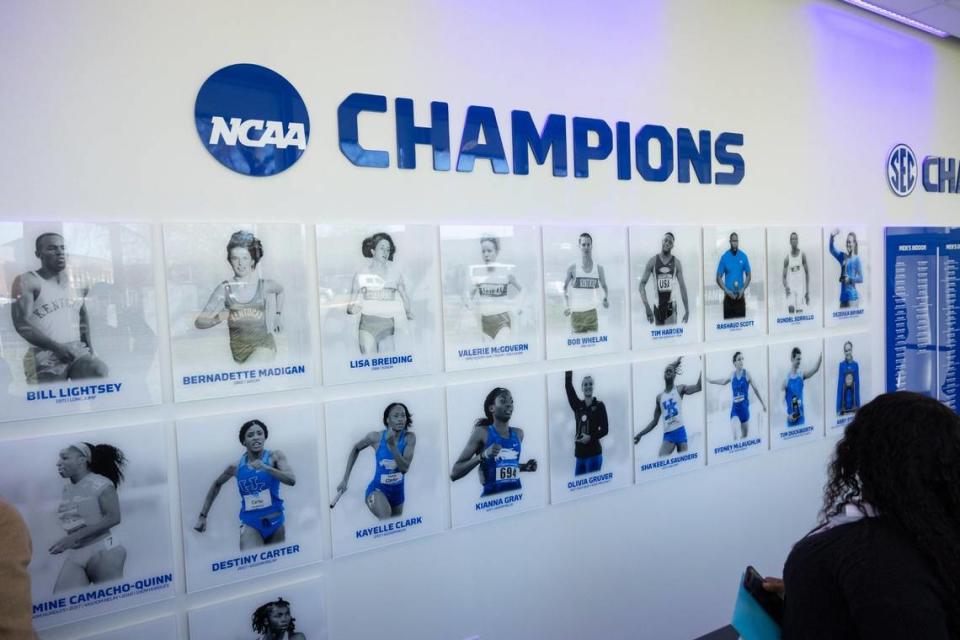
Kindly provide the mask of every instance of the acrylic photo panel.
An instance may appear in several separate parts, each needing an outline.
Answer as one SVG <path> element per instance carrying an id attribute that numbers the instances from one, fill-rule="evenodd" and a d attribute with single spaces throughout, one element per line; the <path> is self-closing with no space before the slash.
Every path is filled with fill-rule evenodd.
<path id="1" fill-rule="evenodd" d="M 445 359 L 447 370 L 461 370 L 532 362 L 541 358 L 541 281 L 539 252 L 540 242 L 539 228 L 534 226 L 489 225 L 485 226 L 440 226 Z"/>
<path id="2" fill-rule="evenodd" d="M 190 592 L 249 579 L 321 560 L 324 531 L 318 473 L 320 463 L 315 412 L 313 405 L 299 405 L 181 419 L 177 423 L 178 457 L 180 473 L 180 503 L 187 585 Z"/>
<path id="3" fill-rule="evenodd" d="M 692 226 L 630 226 L 630 280 L 631 314 L 633 333 L 633 348 L 637 349 L 694 343 L 700 340 L 703 308 L 701 290 L 701 228 Z"/>
<path id="4" fill-rule="evenodd" d="M 148 224 L 65 222 L 0 222 L 0 407 L 0 422 L 74 413 L 156 404 L 161 401 L 157 330 L 157 292 L 153 269 L 152 230 Z"/>
<path id="5" fill-rule="evenodd" d="M 323 580 L 316 579 L 297 583 L 288 584 L 266 591 L 216 603 L 212 605 L 190 610 L 188 614 L 190 637 L 214 640 L 244 640 L 274 638 L 282 638 L 292 640 L 328 640 L 328 618 Z"/>
<path id="6" fill-rule="evenodd" d="M 866 324 L 871 315 L 872 297 L 870 287 L 870 276 L 872 265 L 870 258 L 870 240 L 866 226 L 828 226 L 823 228 L 825 323 L 827 327 L 842 326 L 853 326 Z"/>
<path id="7" fill-rule="evenodd" d="M 180 637 L 176 617 L 169 616 L 89 636 L 85 636 L 80 640 L 174 640 Z"/>
<path id="8" fill-rule="evenodd" d="M 818 338 L 798 339 L 770 344 L 768 357 L 770 376 L 770 441 L 773 449 L 813 442 L 824 437 L 824 381 L 823 342 Z"/>
<path id="9" fill-rule="evenodd" d="M 165 426 L 160 423 L 149 424 L 5 442 L 8 458 L 0 473 L 4 496 L 24 516 L 32 540 L 33 554 L 30 566 L 34 627 L 42 629 L 173 597 L 175 576 L 180 572 L 174 566 L 170 518 Z"/>
<path id="10" fill-rule="evenodd" d="M 872 368 L 871 339 L 868 333 L 856 333 L 852 334 L 830 336 L 825 339 L 824 365 L 825 369 L 825 410 L 827 435 L 841 436 L 845 428 L 852 420 L 858 408 L 868 402 L 876 395 L 871 381 L 873 377 Z"/>
<path id="11" fill-rule="evenodd" d="M 447 387 L 448 472 L 451 479 L 450 494 L 452 523 L 454 527 L 469 525 L 541 507 L 547 504 L 548 469 L 544 377 L 538 375 L 501 379 Z"/>
<path id="12" fill-rule="evenodd" d="M 766 299 L 767 295 L 765 237 L 763 228 L 755 226 L 704 227 L 704 299 L 705 333 L 707 342 L 719 339 L 738 339 L 748 336 L 761 335 L 766 332 Z"/>
<path id="13" fill-rule="evenodd" d="M 626 229 L 622 227 L 585 225 L 581 227 L 569 226 L 546 226 L 542 228 L 546 341 L 546 352 L 549 359 L 618 352 L 629 348 L 628 299 L 626 288 L 627 262 Z"/>
<path id="14" fill-rule="evenodd" d="M 696 354 L 679 354 L 633 364 L 634 412 L 634 453 L 637 483 L 653 480 L 701 468 L 706 464 L 705 380 L 703 376 L 702 357 Z"/>
<path id="15" fill-rule="evenodd" d="M 220 223 L 212 224 L 172 223 L 164 225 L 164 247 L 175 400 L 181 401 L 262 393 L 311 386 L 315 373 L 311 359 L 309 270 L 304 225 L 271 223 L 241 224 Z"/>
<path id="16" fill-rule="evenodd" d="M 357 226 L 321 225 L 317 227 L 318 276 L 320 311 L 322 360 L 325 384 L 338 384 L 434 373 L 440 369 L 439 304 L 437 282 L 437 229 L 433 225 L 384 225 Z"/>
<path id="17" fill-rule="evenodd" d="M 769 285 L 768 310 L 769 331 L 771 335 L 781 335 L 821 328 L 823 323 L 822 254 L 821 231 L 820 227 L 805 226 L 767 227 L 767 244 L 768 264 L 767 281 Z"/>
<path id="18" fill-rule="evenodd" d="M 446 528 L 448 471 L 445 464 L 445 435 L 442 393 L 440 389 L 427 389 L 329 402 L 325 405 L 326 425 L 327 472 L 331 498 L 330 514 L 334 557 L 436 533 Z"/>
<path id="19" fill-rule="evenodd" d="M 551 501 L 557 503 L 631 485 L 633 481 L 631 448 L 630 375 L 629 364 L 603 367 L 582 367 L 564 372 L 548 373 L 548 426 L 550 459 Z"/>
<path id="20" fill-rule="evenodd" d="M 752 346 L 706 353 L 706 372 L 704 377 L 707 423 L 707 448 L 708 464 L 716 464 L 735 460 L 765 452 L 768 448 L 769 406 L 767 399 L 768 381 L 767 354 L 765 346 Z"/>

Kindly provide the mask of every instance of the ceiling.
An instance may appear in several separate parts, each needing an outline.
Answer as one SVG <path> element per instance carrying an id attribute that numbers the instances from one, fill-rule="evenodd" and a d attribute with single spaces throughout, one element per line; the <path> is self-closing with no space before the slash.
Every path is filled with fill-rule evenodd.
<path id="1" fill-rule="evenodd" d="M 960 38 L 960 0 L 869 0 L 870 3 L 929 25 L 946 32 L 952 36 Z"/>

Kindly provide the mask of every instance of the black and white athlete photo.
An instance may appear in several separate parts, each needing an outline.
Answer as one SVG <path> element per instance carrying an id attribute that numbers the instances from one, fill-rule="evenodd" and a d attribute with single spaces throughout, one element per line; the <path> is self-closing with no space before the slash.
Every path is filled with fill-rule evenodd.
<path id="1" fill-rule="evenodd" d="M 174 573 L 167 494 L 165 428 L 160 423 L 15 441 L 7 444 L 11 458 L 0 473 L 4 496 L 22 513 L 31 535 L 34 553 L 30 568 L 35 627 L 45 628 L 174 596 Z"/>
<path id="2" fill-rule="evenodd" d="M 630 253 L 631 311 L 634 350 L 669 344 L 685 344 L 699 341 L 702 316 L 700 250 L 701 228 L 690 226 L 630 226 Z"/>
<path id="3" fill-rule="evenodd" d="M 809 226 L 767 227 L 768 270 L 766 279 L 770 284 L 770 293 L 768 301 L 768 316 L 769 330 L 772 335 L 790 333 L 822 327 L 823 320 L 821 228 Z"/>
<path id="4" fill-rule="evenodd" d="M 553 372 L 547 375 L 548 395 L 548 430 L 550 457 L 551 501 L 555 503 L 583 497 L 632 484 L 631 454 L 630 371 L 629 364 Z"/>
<path id="5" fill-rule="evenodd" d="M 708 463 L 716 464 L 760 453 L 768 449 L 768 440 L 770 407 L 767 401 L 768 375 L 767 350 L 762 346 L 749 346 L 706 353 L 705 387 Z"/>
<path id="6" fill-rule="evenodd" d="M 181 496 L 180 502 L 187 584 L 187 590 L 191 592 L 318 561 L 322 555 L 322 521 L 318 483 L 317 423 L 313 408 L 308 406 L 271 407 L 265 410 L 185 418 L 177 421 L 178 456 Z"/>
<path id="7" fill-rule="evenodd" d="M 328 640 L 327 607 L 323 582 L 320 578 L 306 581 L 285 584 L 272 590 L 256 593 L 190 610 L 188 616 L 191 637 L 210 637 L 226 640 Z"/>
<path id="8" fill-rule="evenodd" d="M 446 370 L 468 369 L 528 362 L 540 359 L 542 350 L 540 337 L 541 313 L 541 283 L 539 253 L 540 239 L 539 228 L 532 226 L 440 226 L 445 350 Z"/>
<path id="9" fill-rule="evenodd" d="M 285 224 L 172 223 L 164 225 L 164 244 L 175 397 L 178 401 L 231 396 L 296 388 L 311 384 L 314 374 L 311 360 L 310 333 L 312 301 L 307 283 L 305 231 L 303 225 Z"/>
<path id="10" fill-rule="evenodd" d="M 439 532 L 444 528 L 446 517 L 446 473 L 444 461 L 444 421 L 441 392 L 437 389 L 425 389 L 385 395 L 332 401 L 325 404 L 327 475 L 330 497 L 329 503 L 334 557 Z"/>
<path id="11" fill-rule="evenodd" d="M 627 324 L 626 259 L 625 228 L 608 226 L 562 227 L 546 226 L 542 228 L 543 242 L 546 342 L 547 358 L 615 352 L 629 347 L 629 333 Z"/>
<path id="12" fill-rule="evenodd" d="M 9 249 L 0 262 L 0 355 L 0 402 L 4 407 L 0 421 L 159 403 L 159 370 L 157 354 L 155 283 L 152 276 L 152 241 L 150 225 L 106 223 L 36 222 L 1 222 L 0 244 Z"/>
<path id="13" fill-rule="evenodd" d="M 771 409 L 770 436 L 771 448 L 775 449 L 798 444 L 813 442 L 824 437 L 824 386 L 823 343 L 820 338 L 807 338 L 769 344 L 770 389 Z"/>
<path id="14" fill-rule="evenodd" d="M 757 226 L 738 227 L 704 227 L 704 308 L 706 339 L 735 338 L 765 334 L 767 314 L 766 246 L 764 228 Z"/>
<path id="15" fill-rule="evenodd" d="M 325 384 L 334 384 L 422 374 L 439 370 L 439 357 L 436 227 L 424 225 L 383 225 L 359 226 L 317 225 L 317 244 L 322 358 Z"/>

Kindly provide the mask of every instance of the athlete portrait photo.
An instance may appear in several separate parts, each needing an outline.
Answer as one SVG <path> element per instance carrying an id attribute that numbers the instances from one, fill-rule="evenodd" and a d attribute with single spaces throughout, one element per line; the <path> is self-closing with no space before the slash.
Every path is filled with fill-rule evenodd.
<path id="1" fill-rule="evenodd" d="M 311 356 L 310 329 L 312 321 L 313 299 L 309 290 L 305 227 L 298 224 L 268 223 L 168 223 L 163 226 L 165 263 L 175 400 L 180 401 L 251 394 L 299 388 L 312 384 L 315 373 Z"/>
<path id="2" fill-rule="evenodd" d="M 318 476 L 317 423 L 313 409 L 309 406 L 271 407 L 264 410 L 184 418 L 177 422 L 178 460 L 180 472 L 180 503 L 187 583 L 190 592 L 317 561 L 322 555 L 322 528 Z"/>
<path id="3" fill-rule="evenodd" d="M 825 382 L 826 400 L 825 404 L 827 433 L 833 435 L 841 435 L 845 427 L 853 418 L 860 406 L 872 399 L 870 370 L 871 344 L 869 334 L 863 333 L 828 336 L 825 340 Z"/>
<path id="4" fill-rule="evenodd" d="M 827 259 L 831 264 L 826 267 L 824 273 L 824 293 L 826 304 L 826 325 L 830 326 L 863 323 L 869 315 L 870 297 L 868 247 L 867 228 L 862 226 L 824 228 L 824 244 L 832 259 Z"/>
<path id="5" fill-rule="evenodd" d="M 475 368 L 534 361 L 541 357 L 540 334 L 540 301 L 539 230 L 536 226 L 440 226 L 445 350 L 447 370 Z"/>
<path id="6" fill-rule="evenodd" d="M 149 266 L 152 260 L 150 225 L 106 223 L 38 222 L 0 222 L 0 325 L 0 402 L 3 406 L 0 421 L 151 404 L 160 402 L 156 326 L 156 284 Z"/>
<path id="7" fill-rule="evenodd" d="M 200 629 L 205 637 L 227 640 L 328 640 L 327 607 L 323 582 L 320 578 L 305 581 L 285 584 L 272 590 L 251 594 L 189 610 L 188 617 L 191 636 L 195 636 Z"/>
<path id="8" fill-rule="evenodd" d="M 605 353 L 627 348 L 629 340 L 626 324 L 627 294 L 625 289 L 626 251 L 624 228 L 593 226 L 587 228 L 543 226 L 544 277 L 546 300 L 547 357 L 581 356 L 586 353 Z"/>
<path id="9" fill-rule="evenodd" d="M 700 299 L 700 243 L 701 231 L 700 227 L 632 226 L 630 230 L 630 260 L 632 291 L 632 317 L 634 333 L 634 348 L 645 348 L 656 345 L 698 342 L 700 335 L 701 304 Z"/>
<path id="10" fill-rule="evenodd" d="M 704 233 L 704 271 L 705 281 L 714 285 L 706 287 L 706 299 L 705 312 L 707 338 L 728 337 L 762 334 L 766 326 L 766 271 L 764 230 L 760 227 L 706 227 Z"/>
<path id="11" fill-rule="evenodd" d="M 771 284 L 768 311 L 768 320 L 771 334 L 782 334 L 822 327 L 822 282 L 820 228 L 807 226 L 767 227 L 768 269 L 768 280 Z"/>
<path id="12" fill-rule="evenodd" d="M 439 531 L 442 526 L 445 497 L 443 491 L 447 474 L 443 460 L 443 417 L 440 390 L 410 390 L 399 394 L 338 400 L 326 403 L 326 467 L 330 493 L 329 506 L 335 556 L 418 537 Z"/>
<path id="13" fill-rule="evenodd" d="M 662 477 L 702 467 L 705 463 L 704 446 L 704 404 L 702 359 L 699 355 L 690 354 L 634 363 L 634 419 L 636 432 L 632 439 L 635 451 L 635 463 L 638 482 Z"/>
<path id="14" fill-rule="evenodd" d="M 543 376 L 532 376 L 512 379 L 493 384 L 485 382 L 447 387 L 448 427 L 452 512 L 454 525 L 458 526 L 544 505 L 546 501 L 545 428 Z"/>
<path id="15" fill-rule="evenodd" d="M 547 377 L 548 391 L 548 429 L 550 457 L 550 474 L 552 502 L 558 502 L 624 486 L 631 483 L 630 436 L 630 370 L 628 364 L 549 373 Z"/>
<path id="16" fill-rule="evenodd" d="M 174 570 L 167 495 L 165 437 L 163 424 L 150 424 L 8 442 L 7 448 L 11 456 L 0 473 L 4 496 L 24 517 L 32 538 L 33 558 L 29 566 L 34 607 L 34 626 L 43 628 L 137 605 L 172 596 Z M 58 601 L 95 588 L 105 589 L 117 585 L 125 585 L 127 597 L 91 597 L 79 607 L 60 607 Z M 158 588 L 148 592 L 135 586 L 138 581 Z"/>
<path id="17" fill-rule="evenodd" d="M 317 242 L 322 360 L 325 383 L 333 384 L 429 373 L 437 370 L 440 341 L 437 336 L 438 326 L 436 227 L 421 225 L 360 225 L 356 226 L 318 225 Z"/>
<path id="18" fill-rule="evenodd" d="M 768 379 L 766 347 L 754 346 L 708 353 L 706 363 L 706 392 L 708 439 L 708 458 L 711 464 L 753 454 L 767 449 L 768 435 L 767 405 L 766 396 Z"/>
<path id="19" fill-rule="evenodd" d="M 770 380 L 770 397 L 777 400 L 771 403 L 771 449 L 811 441 L 824 436 L 823 419 L 823 366 L 822 341 L 817 338 L 769 344 Z"/>

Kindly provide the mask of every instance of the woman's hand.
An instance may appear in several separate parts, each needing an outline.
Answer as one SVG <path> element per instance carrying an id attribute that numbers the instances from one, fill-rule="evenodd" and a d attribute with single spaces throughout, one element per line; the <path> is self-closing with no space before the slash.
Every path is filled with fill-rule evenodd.
<path id="1" fill-rule="evenodd" d="M 778 595 L 783 597 L 785 593 L 785 587 L 784 582 L 781 578 L 765 577 L 762 583 L 762 586 L 764 590 Z"/>
<path id="2" fill-rule="evenodd" d="M 202 533 L 206 530 L 207 522 L 207 517 L 201 514 L 198 518 L 194 528 L 198 532 Z"/>

